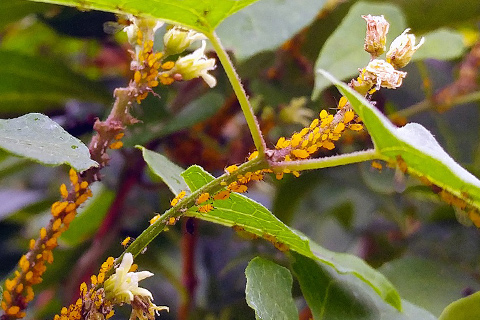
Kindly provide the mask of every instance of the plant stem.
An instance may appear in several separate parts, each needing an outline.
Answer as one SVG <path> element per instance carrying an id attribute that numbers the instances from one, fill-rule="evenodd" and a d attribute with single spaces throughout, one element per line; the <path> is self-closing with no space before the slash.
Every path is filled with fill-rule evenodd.
<path id="1" fill-rule="evenodd" d="M 263 157 L 266 149 L 266 146 L 260 128 L 241 82 L 241 81 L 235 69 L 231 60 L 222 45 L 219 38 L 217 36 L 213 31 L 211 34 L 206 34 L 213 46 L 230 82 L 240 104 L 256 148 L 259 152 L 260 156 Z"/>
<path id="2" fill-rule="evenodd" d="M 356 163 L 376 159 L 386 160 L 389 158 L 383 157 L 380 153 L 373 149 L 355 152 L 342 155 L 333 156 L 306 160 L 285 162 L 285 161 L 274 163 L 271 164 L 272 168 L 287 169 L 294 171 L 310 170 L 343 165 Z"/>

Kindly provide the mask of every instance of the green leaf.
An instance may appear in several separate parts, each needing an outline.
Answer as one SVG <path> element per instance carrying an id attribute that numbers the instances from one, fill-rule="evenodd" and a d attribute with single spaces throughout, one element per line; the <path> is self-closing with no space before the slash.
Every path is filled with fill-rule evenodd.
<path id="1" fill-rule="evenodd" d="M 82 9 L 89 9 L 105 11 L 122 14 L 128 14 L 159 19 L 174 24 L 179 24 L 194 30 L 206 33 L 211 33 L 225 18 L 258 0 L 205 0 L 201 1 L 195 0 L 142 0 L 124 1 L 120 2 L 116 0 L 34 0 L 41 2 L 52 3 L 78 7 Z"/>
<path id="2" fill-rule="evenodd" d="M 43 114 L 33 113 L 16 118 L 4 120 L 0 118 L 0 148 L 15 155 L 27 158 L 46 165 L 56 166 L 63 164 L 68 164 L 80 172 L 98 164 L 94 161 L 90 159 L 90 154 L 88 148 L 78 139 L 72 136 L 55 122 Z"/>
<path id="3" fill-rule="evenodd" d="M 100 184 L 92 184 L 93 198 L 88 199 L 84 206 L 80 209 L 78 214 L 71 223 L 69 228 L 61 235 L 60 240 L 70 246 L 77 246 L 89 238 L 98 228 L 108 211 L 114 199 L 115 195 L 113 191 L 107 189 Z"/>
<path id="4" fill-rule="evenodd" d="M 465 288 L 469 288 L 473 290 L 480 290 L 480 286 L 477 284 L 476 280 L 465 272 L 450 265 L 445 264 L 438 261 L 433 261 L 421 258 L 406 257 L 384 264 L 380 269 L 394 284 L 402 297 L 407 297 L 418 305 L 428 310 L 438 316 L 447 305 L 453 301 L 461 297 Z"/>
<path id="5" fill-rule="evenodd" d="M 13 51 L 4 51 L 0 50 L 0 73 L 3 75 L 0 78 L 0 112 L 17 114 L 32 111 L 48 110 L 73 98 L 81 100 L 101 102 L 106 104 L 111 102 L 111 95 L 96 82 L 90 80 L 72 71 L 57 60 L 33 56 L 25 56 Z"/>
<path id="6" fill-rule="evenodd" d="M 246 297 L 247 303 L 255 312 L 257 319 L 266 320 L 294 320 L 298 319 L 298 312 L 291 294 L 293 280 L 289 270 L 270 261 L 259 257 L 256 257 L 250 261 L 245 271 L 247 280 L 246 289 Z"/>
<path id="7" fill-rule="evenodd" d="M 442 188 L 476 208 L 480 208 L 480 181 L 474 176 L 463 168 L 450 157 L 439 144 L 428 130 L 419 124 L 415 123 L 410 123 L 398 129 L 378 110 L 360 95 L 345 84 L 337 80 L 327 72 L 320 71 L 328 80 L 335 84 L 341 93 L 347 97 L 353 108 L 363 121 L 371 136 L 376 149 L 381 155 L 392 161 L 397 161 L 397 156 L 401 156 L 408 167 L 408 172 L 420 177 L 425 177 L 434 184 Z"/>
<path id="8" fill-rule="evenodd" d="M 0 1 L 0 29 L 9 23 L 16 21 L 31 13 L 37 13 L 47 11 L 53 7 L 49 5 L 22 0 L 9 0 L 7 1 Z"/>
<path id="9" fill-rule="evenodd" d="M 361 259 L 353 255 L 332 252 L 315 244 L 305 236 L 285 225 L 262 205 L 239 194 L 232 193 L 229 199 L 213 201 L 214 210 L 204 214 L 193 211 L 187 211 L 186 214 L 204 220 L 231 227 L 240 227 L 245 231 L 260 237 L 266 238 L 280 248 L 287 248 L 332 267 L 341 274 L 352 274 L 371 286 L 384 300 L 396 308 L 401 310 L 401 303 L 399 295 L 389 281 L 380 273 L 369 266 Z M 215 178 L 198 166 L 190 166 L 182 175 L 192 192 L 215 179 Z"/>
<path id="10" fill-rule="evenodd" d="M 185 170 L 172 162 L 164 156 L 158 153 L 148 150 L 141 146 L 136 146 L 136 148 L 141 149 L 143 157 L 149 167 L 152 171 L 154 173 L 163 180 L 174 194 L 176 195 L 183 190 L 189 190 L 187 185 L 181 177 L 181 173 Z"/>
<path id="11" fill-rule="evenodd" d="M 316 17 L 318 13 L 324 6 L 326 0 L 305 0 L 299 5 L 298 0 L 263 0 L 254 4 L 229 18 L 218 27 L 217 33 L 222 40 L 223 45 L 228 49 L 232 49 L 237 59 L 244 60 L 260 52 L 274 49 L 292 37 L 302 29 L 311 23 Z M 286 19 L 265 19 L 269 16 L 278 17 L 289 17 Z"/>
<path id="12" fill-rule="evenodd" d="M 312 312 L 314 319 L 319 320 L 323 319 L 328 320 L 341 320 L 346 319 L 353 320 L 357 319 L 368 320 L 388 319 L 393 320 L 419 320 L 436 319 L 432 314 L 404 300 L 402 302 L 404 312 L 400 312 L 384 302 L 378 295 L 373 294 L 371 289 L 365 284 L 350 275 L 340 274 L 336 272 L 328 266 L 319 264 L 313 260 L 302 256 L 298 254 L 292 253 L 292 266 L 294 273 L 298 280 L 304 297 Z"/>
<path id="13" fill-rule="evenodd" d="M 463 320 L 480 319 L 480 292 L 476 292 L 476 293 L 456 301 L 447 306 L 440 316 L 438 320 Z"/>
<path id="14" fill-rule="evenodd" d="M 462 55 L 466 47 L 464 43 L 462 34 L 453 30 L 447 29 L 440 29 L 424 35 L 425 39 L 425 43 L 416 51 L 412 58 L 412 61 L 417 61 L 429 58 L 440 60 L 446 60 L 458 58 Z"/>
<path id="15" fill-rule="evenodd" d="M 316 99 L 322 90 L 331 85 L 329 81 L 319 75 L 317 70 L 322 69 L 326 70 L 339 79 L 345 79 L 350 78 L 358 74 L 358 69 L 367 65 L 370 59 L 370 55 L 363 50 L 366 30 L 366 21 L 360 16 L 369 14 L 374 15 L 383 15 L 390 24 L 387 40 L 391 41 L 405 30 L 406 25 L 404 17 L 400 9 L 392 4 L 386 4 L 359 2 L 352 6 L 340 25 L 332 34 L 324 44 L 315 64 L 316 73 L 314 90 L 311 98 Z"/>

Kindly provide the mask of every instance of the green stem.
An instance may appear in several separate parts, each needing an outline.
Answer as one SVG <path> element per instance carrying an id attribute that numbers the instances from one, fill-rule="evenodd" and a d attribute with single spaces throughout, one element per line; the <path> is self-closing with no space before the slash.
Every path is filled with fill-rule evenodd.
<path id="1" fill-rule="evenodd" d="M 272 164 L 272 168 L 287 169 L 294 171 L 310 170 L 356 163 L 365 161 L 378 159 L 383 160 L 389 159 L 385 157 L 378 152 L 374 149 L 369 149 L 369 150 L 354 152 L 342 155 L 326 157 L 322 158 L 296 161 L 285 162 L 285 161 Z"/>
<path id="2" fill-rule="evenodd" d="M 117 260 L 117 261 L 121 261 L 124 253 L 129 252 L 135 257 L 142 252 L 153 239 L 165 229 L 168 220 L 172 217 L 178 218 L 187 210 L 194 206 L 197 198 L 203 193 L 207 192 L 213 194 L 232 182 L 237 180 L 238 175 L 268 167 L 268 163 L 260 156 L 243 164 L 236 170 L 234 174 L 225 174 L 213 180 L 202 187 L 196 190 L 189 195 L 180 200 L 176 206 L 169 209 L 154 223 L 142 232 Z"/>
<path id="3" fill-rule="evenodd" d="M 221 43 L 215 32 L 210 33 L 212 34 L 206 34 L 213 46 L 230 82 L 239 102 L 254 142 L 256 148 L 259 152 L 260 156 L 263 157 L 266 149 L 266 146 L 260 128 L 241 82 L 241 81 L 234 67 L 232 62 Z"/>
<path id="4" fill-rule="evenodd" d="M 453 106 L 467 103 L 472 102 L 480 101 L 480 91 L 476 91 L 468 94 L 462 95 L 457 97 L 453 99 L 449 102 L 445 104 L 440 104 L 442 105 L 435 104 L 430 100 L 424 100 L 405 109 L 399 111 L 389 116 L 390 118 L 398 116 L 407 118 L 415 114 L 432 109 L 438 108 L 439 109 L 447 109 Z"/>

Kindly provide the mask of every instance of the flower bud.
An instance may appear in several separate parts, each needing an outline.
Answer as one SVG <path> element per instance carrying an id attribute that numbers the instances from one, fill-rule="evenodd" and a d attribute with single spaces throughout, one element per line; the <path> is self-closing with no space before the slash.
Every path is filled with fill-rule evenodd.
<path id="1" fill-rule="evenodd" d="M 392 64 L 396 68 L 402 68 L 410 62 L 411 58 L 415 52 L 424 42 L 424 38 L 422 37 L 417 45 L 415 45 L 416 37 L 412 34 L 406 34 L 411 29 L 407 28 L 404 32 L 393 41 L 387 54 L 387 61 Z"/>
<path id="2" fill-rule="evenodd" d="M 164 48 L 166 55 L 171 55 L 180 53 L 186 50 L 194 41 L 200 40 L 204 40 L 207 38 L 202 34 L 196 32 L 192 30 L 187 30 L 180 27 L 173 27 L 165 33 L 164 38 Z"/>
<path id="3" fill-rule="evenodd" d="M 183 80 L 188 80 L 199 77 L 202 77 L 205 82 L 211 87 L 214 87 L 216 84 L 216 79 L 207 72 L 215 69 L 215 59 L 212 58 L 208 59 L 204 53 L 206 45 L 205 40 L 202 40 L 202 46 L 196 50 L 192 53 L 180 58 L 176 61 L 175 66 L 171 71 L 172 75 L 173 74 L 177 73 L 181 75 Z"/>
<path id="4" fill-rule="evenodd" d="M 369 82 L 376 83 L 376 87 L 377 91 L 380 87 L 395 89 L 401 86 L 404 77 L 408 73 L 396 70 L 391 64 L 383 60 L 375 59 L 369 63 L 363 72 L 363 80 Z"/>
<path id="5" fill-rule="evenodd" d="M 367 28 L 364 46 L 365 51 L 366 51 L 372 55 L 372 57 L 376 57 L 382 54 L 385 50 L 386 39 L 386 35 L 389 29 L 389 23 L 385 20 L 383 15 L 379 16 L 373 16 L 369 15 L 363 15 L 362 18 L 366 20 L 367 24 Z"/>

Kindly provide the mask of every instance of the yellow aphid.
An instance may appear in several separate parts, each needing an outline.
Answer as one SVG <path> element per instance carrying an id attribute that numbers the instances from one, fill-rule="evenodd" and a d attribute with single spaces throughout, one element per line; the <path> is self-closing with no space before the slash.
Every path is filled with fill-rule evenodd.
<path id="1" fill-rule="evenodd" d="M 124 134 L 122 131 L 121 133 L 117 134 L 114 138 L 115 140 L 119 140 L 123 138 Z"/>
<path id="2" fill-rule="evenodd" d="M 225 172 L 229 174 L 233 173 L 234 171 L 238 170 L 238 166 L 234 164 L 235 165 L 231 165 L 225 168 Z"/>
<path id="3" fill-rule="evenodd" d="M 327 118 L 328 114 L 329 113 L 325 110 L 322 110 L 319 115 L 322 120 L 326 118 Z"/>
<path id="4" fill-rule="evenodd" d="M 317 118 L 315 118 L 310 125 L 309 128 L 313 130 L 313 129 L 317 127 L 319 123 L 319 119 Z"/>
<path id="5" fill-rule="evenodd" d="M 179 199 L 177 198 L 173 198 L 175 199 L 172 199 L 170 205 L 171 203 L 172 208 L 173 207 L 179 202 Z"/>
<path id="6" fill-rule="evenodd" d="M 247 191 L 248 187 L 246 185 L 242 185 L 235 182 L 232 182 L 228 187 L 229 190 L 235 192 L 239 193 L 243 193 Z"/>
<path id="7" fill-rule="evenodd" d="M 259 154 L 258 151 L 255 151 L 251 153 L 248 158 L 249 161 L 255 159 L 258 155 Z"/>
<path id="8" fill-rule="evenodd" d="M 163 68 L 161 69 L 168 70 L 169 70 L 173 68 L 175 64 L 174 61 L 168 61 L 164 63 L 163 63 L 161 67 Z"/>
<path id="9" fill-rule="evenodd" d="M 348 99 L 344 96 L 342 96 L 338 104 L 338 108 L 340 109 L 344 107 L 348 101 Z"/>
<path id="10" fill-rule="evenodd" d="M 276 178 L 277 180 L 281 180 L 283 177 L 284 173 L 282 172 L 274 174 L 276 175 Z"/>
<path id="11" fill-rule="evenodd" d="M 174 217 L 170 217 L 167 222 L 166 224 L 171 226 L 175 225 L 179 218 Z"/>
<path id="12" fill-rule="evenodd" d="M 327 150 L 331 150 L 335 148 L 335 146 L 333 142 L 326 140 L 328 141 L 324 141 L 323 143 L 323 147 L 327 149 Z"/>
<path id="13" fill-rule="evenodd" d="M 315 153 L 318 149 L 317 145 L 313 145 L 309 147 L 308 147 L 306 151 L 310 154 L 311 154 Z"/>
<path id="14" fill-rule="evenodd" d="M 363 129 L 363 125 L 359 124 L 352 124 L 348 127 L 352 130 L 355 131 L 361 131 Z"/>
<path id="15" fill-rule="evenodd" d="M 121 244 L 124 248 L 128 247 L 128 246 L 133 239 L 131 237 L 127 236 L 121 243 Z"/>
<path id="16" fill-rule="evenodd" d="M 112 149 L 119 149 L 123 146 L 123 142 L 119 141 L 115 141 L 117 142 L 112 142 L 114 143 L 110 144 L 109 148 Z"/>
<path id="17" fill-rule="evenodd" d="M 376 169 L 381 171 L 383 167 L 381 163 L 377 161 L 372 161 L 371 166 Z"/>
<path id="18" fill-rule="evenodd" d="M 66 199 L 68 196 L 68 192 L 67 188 L 65 184 L 62 184 L 60 187 L 60 193 L 62 197 Z"/>
<path id="19" fill-rule="evenodd" d="M 229 198 L 230 196 L 230 191 L 228 190 L 223 190 L 215 194 L 213 199 L 216 200 L 225 200 Z"/>
<path id="20" fill-rule="evenodd" d="M 196 204 L 200 204 L 205 202 L 210 199 L 210 194 L 208 193 L 203 193 L 197 198 L 196 203 Z"/>
<path id="21" fill-rule="evenodd" d="M 309 153 L 306 150 L 302 149 L 295 149 L 294 151 L 293 149 L 291 153 L 296 157 L 302 159 L 308 158 L 309 157 Z"/>
<path id="22" fill-rule="evenodd" d="M 333 132 L 339 134 L 337 133 L 341 133 L 345 128 L 345 124 L 341 122 L 337 124 L 334 129 Z"/>
<path id="23" fill-rule="evenodd" d="M 185 197 L 186 193 L 187 192 L 183 190 L 175 197 L 178 199 L 183 199 L 181 198 Z"/>
<path id="24" fill-rule="evenodd" d="M 345 112 L 344 118 L 344 122 L 347 123 L 348 123 L 354 119 L 355 115 L 354 111 L 352 110 L 348 110 L 350 111 Z"/>
<path id="25" fill-rule="evenodd" d="M 140 82 L 142 78 L 141 72 L 138 69 L 136 72 L 135 70 L 134 76 L 134 80 L 136 83 L 140 83 Z"/>
<path id="26" fill-rule="evenodd" d="M 160 214 L 155 215 L 152 219 L 150 219 L 149 223 L 150 221 L 150 225 L 155 223 L 160 217 Z"/>
<path id="27" fill-rule="evenodd" d="M 292 174 L 296 177 L 298 178 L 300 175 L 301 174 L 297 171 L 292 171 Z"/>
<path id="28" fill-rule="evenodd" d="M 275 147 L 276 149 L 280 149 L 284 148 L 285 138 L 286 137 L 280 137 L 277 142 Z"/>
<path id="29" fill-rule="evenodd" d="M 212 204 L 205 204 L 207 205 L 200 206 L 198 209 L 199 212 L 202 213 L 207 213 L 213 210 L 214 208 Z"/>

